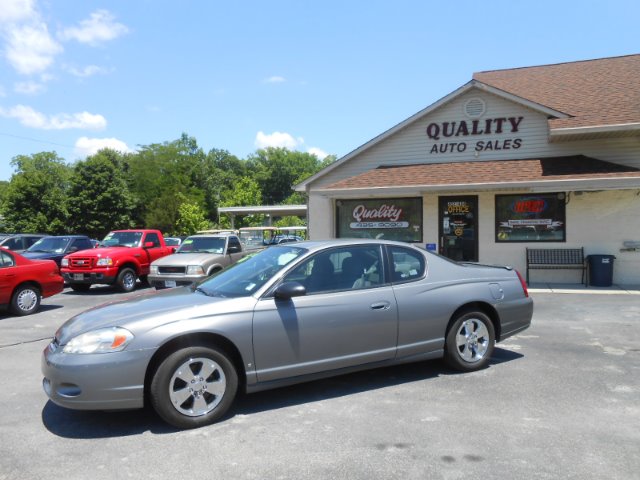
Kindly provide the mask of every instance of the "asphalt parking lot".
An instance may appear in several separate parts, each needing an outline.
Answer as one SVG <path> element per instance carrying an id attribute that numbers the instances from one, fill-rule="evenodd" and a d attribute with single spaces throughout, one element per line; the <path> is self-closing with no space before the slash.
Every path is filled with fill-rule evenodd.
<path id="1" fill-rule="evenodd" d="M 50 404 L 41 388 L 40 355 L 59 325 L 70 316 L 95 304 L 131 296 L 95 286 L 87 295 L 68 291 L 44 301 L 39 314 L 21 318 L 0 314 L 0 480 L 63 478 L 67 479 L 174 478 L 231 479 L 560 479 L 637 479 L 640 462 L 640 295 L 534 292 L 535 310 L 532 328 L 498 345 L 488 369 L 470 374 L 453 374 L 437 361 L 380 369 L 241 397 L 226 419 L 215 425 L 191 431 L 176 431 L 162 423 L 152 411 L 116 412 L 74 412 Z"/>

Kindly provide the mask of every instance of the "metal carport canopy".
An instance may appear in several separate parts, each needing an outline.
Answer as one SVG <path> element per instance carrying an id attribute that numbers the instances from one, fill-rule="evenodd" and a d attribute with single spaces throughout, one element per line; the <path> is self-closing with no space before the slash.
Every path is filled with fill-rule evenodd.
<path id="1" fill-rule="evenodd" d="M 234 222 L 235 216 L 242 215 L 247 215 L 260 214 L 267 215 L 269 220 L 269 225 L 271 224 L 271 220 L 273 217 L 294 216 L 307 217 L 307 205 L 274 205 L 272 206 L 256 206 L 234 207 L 218 207 L 218 214 L 225 214 L 230 215 L 232 228 L 234 228 Z"/>

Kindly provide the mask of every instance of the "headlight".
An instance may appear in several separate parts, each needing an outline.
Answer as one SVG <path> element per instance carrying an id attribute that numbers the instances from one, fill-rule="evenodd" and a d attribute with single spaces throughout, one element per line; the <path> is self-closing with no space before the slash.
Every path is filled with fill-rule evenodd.
<path id="1" fill-rule="evenodd" d="M 61 261 L 61 267 L 67 267 L 69 266 L 69 262 L 68 258 L 63 258 Z"/>
<path id="2" fill-rule="evenodd" d="M 134 338 L 133 334 L 124 328 L 117 327 L 101 329 L 85 333 L 71 339 L 63 348 L 64 353 L 78 354 L 105 353 L 122 351 Z"/>
<path id="3" fill-rule="evenodd" d="M 96 263 L 97 266 L 112 266 L 113 264 L 113 260 L 109 257 L 105 257 L 103 258 L 99 258 Z"/>
<path id="4" fill-rule="evenodd" d="M 202 266 L 196 265 L 189 265 L 187 268 L 187 275 L 204 275 L 204 271 Z"/>
<path id="5" fill-rule="evenodd" d="M 158 266 L 156 265 L 151 265 L 150 268 L 150 273 L 156 275 L 159 273 Z"/>

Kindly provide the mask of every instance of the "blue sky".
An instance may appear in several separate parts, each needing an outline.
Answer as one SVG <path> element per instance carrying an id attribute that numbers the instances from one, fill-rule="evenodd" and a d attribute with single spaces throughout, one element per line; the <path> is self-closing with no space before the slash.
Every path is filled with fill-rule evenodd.
<path id="1" fill-rule="evenodd" d="M 54 150 L 70 164 L 107 145 L 122 151 L 135 151 L 138 146 L 175 140 L 184 132 L 195 137 L 202 148 L 222 148 L 243 159 L 260 147 L 275 146 L 340 157 L 468 82 L 475 71 L 520 67 L 640 53 L 640 3 L 636 0 L 584 1 L 403 1 L 307 1 L 127 0 L 0 0 L 0 180 L 9 180 L 13 172 L 10 162 L 14 156 Z"/>

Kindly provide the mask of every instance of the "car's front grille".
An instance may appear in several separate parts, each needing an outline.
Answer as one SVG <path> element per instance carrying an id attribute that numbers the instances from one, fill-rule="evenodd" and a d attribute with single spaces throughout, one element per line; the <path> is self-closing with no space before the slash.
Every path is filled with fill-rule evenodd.
<path id="1" fill-rule="evenodd" d="M 185 274 L 186 272 L 186 267 L 176 266 L 159 266 L 158 270 L 160 274 Z"/>
<path id="2" fill-rule="evenodd" d="M 76 269 L 90 269 L 93 267 L 93 263 L 94 259 L 90 257 L 73 257 L 75 258 L 70 258 L 70 262 L 69 267 Z"/>

